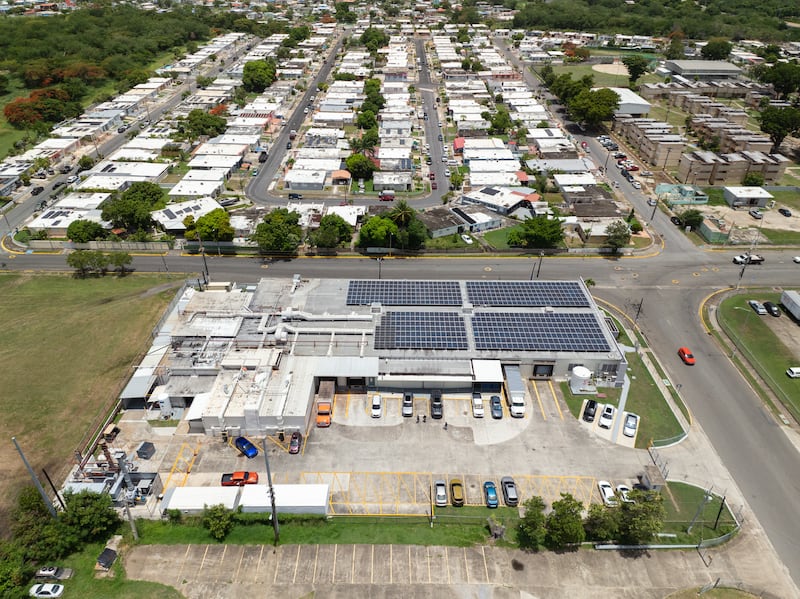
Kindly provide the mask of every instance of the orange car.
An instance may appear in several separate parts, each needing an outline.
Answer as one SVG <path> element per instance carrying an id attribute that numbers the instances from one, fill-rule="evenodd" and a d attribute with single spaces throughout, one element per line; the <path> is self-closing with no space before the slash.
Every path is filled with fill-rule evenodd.
<path id="1" fill-rule="evenodd" d="M 686 365 L 695 365 L 695 359 L 689 348 L 685 347 L 681 347 L 678 351 L 678 355 Z"/>

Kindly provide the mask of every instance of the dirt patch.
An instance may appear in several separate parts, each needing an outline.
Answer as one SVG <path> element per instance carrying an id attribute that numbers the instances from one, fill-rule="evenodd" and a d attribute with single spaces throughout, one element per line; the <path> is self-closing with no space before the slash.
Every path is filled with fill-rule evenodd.
<path id="1" fill-rule="evenodd" d="M 627 68 L 621 63 L 614 63 L 612 64 L 598 64 L 592 66 L 592 70 L 608 74 L 617 75 L 623 75 L 627 76 L 628 72 Z"/>
<path id="2" fill-rule="evenodd" d="M 769 239 L 761 233 L 761 228 L 773 230 L 798 231 L 800 228 L 795 219 L 784 217 L 776 211 L 764 211 L 762 220 L 757 220 L 750 216 L 746 209 L 735 210 L 726 206 L 696 206 L 707 218 L 712 218 L 718 221 L 724 221 L 725 227 L 731 229 L 729 245 L 741 245 L 769 243 Z"/>

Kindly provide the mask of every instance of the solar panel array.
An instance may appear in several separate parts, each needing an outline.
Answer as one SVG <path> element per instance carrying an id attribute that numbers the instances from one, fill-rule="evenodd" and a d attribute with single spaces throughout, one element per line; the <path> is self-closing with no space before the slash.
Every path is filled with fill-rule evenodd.
<path id="1" fill-rule="evenodd" d="M 472 305 L 530 307 L 589 307 L 590 303 L 580 284 L 575 281 L 467 281 L 466 286 L 468 298 Z"/>
<path id="2" fill-rule="evenodd" d="M 349 282 L 347 297 L 347 305 L 369 305 L 375 301 L 384 305 L 407 306 L 459 306 L 463 303 L 459 283 L 454 281 L 413 281 L 391 280 L 353 280 Z"/>
<path id="3" fill-rule="evenodd" d="M 428 349 L 451 350 L 467 350 L 468 346 L 465 323 L 463 319 L 459 314 L 451 312 L 390 312 L 383 313 L 380 324 L 376 326 L 374 339 L 375 349 Z"/>
<path id="4" fill-rule="evenodd" d="M 611 350 L 601 328 L 601 324 L 593 314 L 571 313 L 548 313 L 542 314 L 520 313 L 475 313 L 472 322 L 476 350 L 568 351 L 587 352 L 605 352 Z"/>

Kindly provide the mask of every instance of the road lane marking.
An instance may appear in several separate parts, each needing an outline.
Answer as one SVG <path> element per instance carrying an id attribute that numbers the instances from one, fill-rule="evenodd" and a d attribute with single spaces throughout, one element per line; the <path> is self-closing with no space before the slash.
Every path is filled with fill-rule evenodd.
<path id="1" fill-rule="evenodd" d="M 393 545 L 389 545 L 390 551 L 390 561 L 389 559 L 390 565 L 390 584 L 394 583 L 393 582 Z"/>
<path id="2" fill-rule="evenodd" d="M 371 568 L 370 583 L 373 584 L 374 582 L 374 549 L 375 545 L 371 545 Z"/>
<path id="3" fill-rule="evenodd" d="M 315 550 L 315 555 L 313 572 L 312 581 L 314 583 L 316 583 L 316 577 L 318 562 L 319 544 L 317 544 Z"/>
<path id="4" fill-rule="evenodd" d="M 243 560 L 245 547 L 243 545 L 241 548 L 242 550 L 240 556 L 239 562 L 237 567 L 235 576 L 235 580 L 238 580 L 240 571 L 241 571 L 241 565 Z"/>
<path id="5" fill-rule="evenodd" d="M 449 556 L 448 549 L 445 545 L 445 557 L 447 573 L 448 585 L 452 584 L 451 583 L 451 576 L 449 568 Z"/>
<path id="6" fill-rule="evenodd" d="M 432 581 L 431 576 L 431 560 L 429 550 L 429 546 L 426 546 L 426 557 L 427 563 L 428 577 L 428 581 L 429 585 Z"/>
<path id="7" fill-rule="evenodd" d="M 354 581 L 355 563 L 356 545 L 354 544 L 353 543 L 353 548 L 351 572 L 351 585 Z"/>
<path id="8" fill-rule="evenodd" d="M 229 545 L 225 544 L 223 547 L 223 553 L 221 558 L 220 563 L 224 563 L 227 547 Z M 217 581 L 219 580 L 217 577 Z"/>
<path id="9" fill-rule="evenodd" d="M 280 558 L 280 554 L 277 550 L 277 549 L 273 551 L 276 556 L 276 561 L 275 570 L 273 578 L 273 584 L 276 584 L 279 565 Z"/>
<path id="10" fill-rule="evenodd" d="M 469 566 L 466 553 L 466 548 L 463 548 L 463 552 L 465 564 L 465 573 L 467 581 L 467 584 L 470 584 L 469 567 Z"/>
<path id="11" fill-rule="evenodd" d="M 333 566 L 331 583 L 333 584 L 335 582 L 336 562 L 337 553 L 338 545 L 334 545 L 334 551 Z"/>
<path id="12" fill-rule="evenodd" d="M 201 571 L 204 566 L 205 559 L 209 548 L 208 544 L 205 549 L 203 557 L 201 561 L 200 568 L 199 568 Z"/>
<path id="13" fill-rule="evenodd" d="M 485 546 L 482 545 L 481 548 L 486 578 L 486 582 L 489 583 L 489 580 L 488 567 L 485 554 Z"/>

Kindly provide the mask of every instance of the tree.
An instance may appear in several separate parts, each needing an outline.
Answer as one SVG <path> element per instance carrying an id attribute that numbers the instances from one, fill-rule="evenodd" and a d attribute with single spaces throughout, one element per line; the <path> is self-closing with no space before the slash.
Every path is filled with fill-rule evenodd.
<path id="1" fill-rule="evenodd" d="M 163 207 L 165 194 L 162 188 L 155 183 L 145 182 L 134 182 L 125 192 L 107 201 L 103 204 L 101 216 L 103 220 L 110 221 L 114 227 L 119 227 L 131 231 L 146 229 L 152 225 L 151 211 Z"/>
<path id="2" fill-rule="evenodd" d="M 109 263 L 120 276 L 125 276 L 128 267 L 132 262 L 132 257 L 129 253 L 121 251 L 116 251 L 109 254 L 108 253 Z"/>
<path id="3" fill-rule="evenodd" d="M 619 530 L 619 513 L 616 508 L 610 509 L 601 504 L 590 504 L 587 516 L 584 522 L 584 526 L 586 534 L 586 539 L 594 541 L 610 541 L 617 538 Z"/>
<path id="4" fill-rule="evenodd" d="M 794 63 L 786 63 L 780 62 L 771 67 L 763 69 L 758 79 L 763 82 L 772 84 L 780 98 L 786 98 L 800 89 L 800 64 Z"/>
<path id="5" fill-rule="evenodd" d="M 197 219 L 195 226 L 196 231 L 202 241 L 212 241 L 216 242 L 225 241 L 232 241 L 235 234 L 235 230 L 230 224 L 230 216 L 223 208 L 219 208 Z"/>
<path id="6" fill-rule="evenodd" d="M 560 220 L 554 218 L 550 219 L 545 216 L 538 216 L 525 220 L 521 225 L 510 232 L 508 236 L 508 245 L 527 248 L 551 248 L 556 246 L 562 241 L 564 236 Z"/>
<path id="7" fill-rule="evenodd" d="M 629 497 L 634 503 L 624 502 L 620 506 L 621 510 L 619 521 L 619 541 L 624 544 L 633 545 L 645 544 L 651 540 L 653 536 L 662 530 L 666 512 L 663 503 L 663 496 L 655 491 L 647 491 L 633 490 L 629 492 Z"/>
<path id="8" fill-rule="evenodd" d="M 84 154 L 78 161 L 78 167 L 82 170 L 87 170 L 91 169 L 94 165 L 95 161 L 91 156 Z"/>
<path id="9" fill-rule="evenodd" d="M 766 107 L 759 116 L 760 130 L 768 135 L 773 143 L 772 153 L 777 153 L 784 139 L 788 136 L 796 136 L 800 130 L 800 109 L 793 107 Z"/>
<path id="10" fill-rule="evenodd" d="M 311 236 L 311 241 L 315 246 L 325 248 L 333 248 L 338 246 L 343 242 L 349 241 L 352 237 L 353 229 L 341 216 L 334 214 L 328 214 L 321 219 L 319 228 Z"/>
<path id="11" fill-rule="evenodd" d="M 202 521 L 203 527 L 209 530 L 211 535 L 215 540 L 222 541 L 230 532 L 233 528 L 234 524 L 234 516 L 231 510 L 228 509 L 222 504 L 211 506 L 206 506 L 203 512 Z"/>
<path id="12" fill-rule="evenodd" d="M 217 115 L 213 115 L 201 109 L 193 109 L 187 116 L 185 120 L 180 123 L 179 127 L 189 138 L 194 139 L 201 136 L 212 137 L 223 134 L 228 124 L 224 117 Z"/>
<path id="13" fill-rule="evenodd" d="M 685 54 L 683 41 L 685 36 L 681 31 L 675 31 L 670 34 L 670 42 L 665 53 L 665 58 L 668 60 L 676 60 L 684 58 Z"/>
<path id="14" fill-rule="evenodd" d="M 617 220 L 607 227 L 606 232 L 606 239 L 605 246 L 611 248 L 613 253 L 617 253 L 620 248 L 627 246 L 630 241 L 631 233 L 629 225 L 625 222 L 621 220 Z"/>
<path id="15" fill-rule="evenodd" d="M 618 109 L 620 98 L 618 94 L 612 90 L 607 88 L 595 90 L 585 89 L 577 94 L 568 104 L 568 109 L 571 116 L 578 122 L 591 126 L 596 126 L 605 121 L 610 120 L 613 116 L 614 112 Z"/>
<path id="16" fill-rule="evenodd" d="M 639 78 L 646 73 L 649 63 L 649 61 L 644 57 L 640 55 L 626 55 L 621 61 L 628 71 L 630 85 L 634 85 Z"/>
<path id="17" fill-rule="evenodd" d="M 353 177 L 357 179 L 371 179 L 373 173 L 376 169 L 375 164 L 367 157 L 361 154 L 355 154 L 350 156 L 346 160 L 346 167 Z"/>
<path id="18" fill-rule="evenodd" d="M 569 493 L 561 493 L 562 500 L 553 502 L 551 513 L 547 515 L 545 523 L 545 545 L 551 549 L 562 549 L 568 546 L 581 544 L 585 538 L 585 531 L 583 527 L 582 512 L 584 506 Z"/>
<path id="19" fill-rule="evenodd" d="M 258 244 L 260 252 L 276 252 L 287 253 L 296 251 L 301 241 L 302 230 L 299 224 L 300 215 L 294 211 L 289 211 L 285 208 L 278 208 L 266 214 L 262 222 L 258 225 L 252 239 Z"/>
<path id="20" fill-rule="evenodd" d="M 729 56 L 733 48 L 732 44 L 727 39 L 718 37 L 709 39 L 705 46 L 701 47 L 701 55 L 706 60 L 726 60 Z"/>
<path id="21" fill-rule="evenodd" d="M 105 229 L 97 222 L 85 220 L 79 220 L 71 222 L 67 229 L 67 238 L 76 243 L 85 243 L 104 238 L 106 234 Z"/>
<path id="22" fill-rule="evenodd" d="M 512 125 L 512 121 L 507 108 L 503 105 L 499 105 L 494 115 L 491 116 L 490 123 L 489 134 L 505 134 Z"/>
<path id="23" fill-rule="evenodd" d="M 704 216 L 702 212 L 696 209 L 689 209 L 682 212 L 679 217 L 682 222 L 684 226 L 690 226 L 693 230 L 699 228 L 704 219 Z"/>
<path id="24" fill-rule="evenodd" d="M 76 250 L 67 255 L 66 261 L 68 266 L 75 269 L 76 271 L 75 275 L 83 279 L 92 269 L 92 261 L 91 256 L 92 252 L 88 250 Z"/>
<path id="25" fill-rule="evenodd" d="M 267 60 L 258 60 L 247 62 L 244 67 L 242 77 L 243 86 L 247 92 L 256 93 L 261 93 L 275 81 L 276 77 L 276 66 L 273 60 L 269 59 Z"/>
<path id="26" fill-rule="evenodd" d="M 378 216 L 373 216 L 362 225 L 359 236 L 359 241 L 358 245 L 361 247 L 388 247 L 392 243 L 392 239 L 397 239 L 399 230 L 397 226 L 391 219 Z"/>
<path id="27" fill-rule="evenodd" d="M 545 504 L 542 498 L 538 496 L 534 496 L 523 503 L 525 513 L 520 519 L 517 530 L 517 537 L 520 548 L 537 551 L 539 546 L 543 544 L 546 532 L 545 527 L 546 519 L 544 514 Z"/>
<path id="28" fill-rule="evenodd" d="M 765 181 L 763 173 L 754 172 L 750 172 L 743 178 L 742 182 L 742 186 L 748 186 L 759 187 L 763 186 Z"/>
<path id="29" fill-rule="evenodd" d="M 410 206 L 406 200 L 400 199 L 395 204 L 388 214 L 389 218 L 398 225 L 398 227 L 404 228 L 408 226 L 411 221 L 416 217 L 416 211 Z"/>
<path id="30" fill-rule="evenodd" d="M 81 544 L 93 542 L 104 541 L 119 528 L 121 521 L 113 505 L 111 497 L 108 493 L 100 493 L 84 490 L 78 493 L 68 491 L 64 494 L 66 506 L 66 510 L 60 515 L 60 521 L 78 535 Z"/>
<path id="31" fill-rule="evenodd" d="M 365 130 L 373 129 L 377 127 L 377 120 L 374 112 L 370 110 L 366 110 L 359 113 L 357 119 L 356 123 L 359 128 Z"/>

